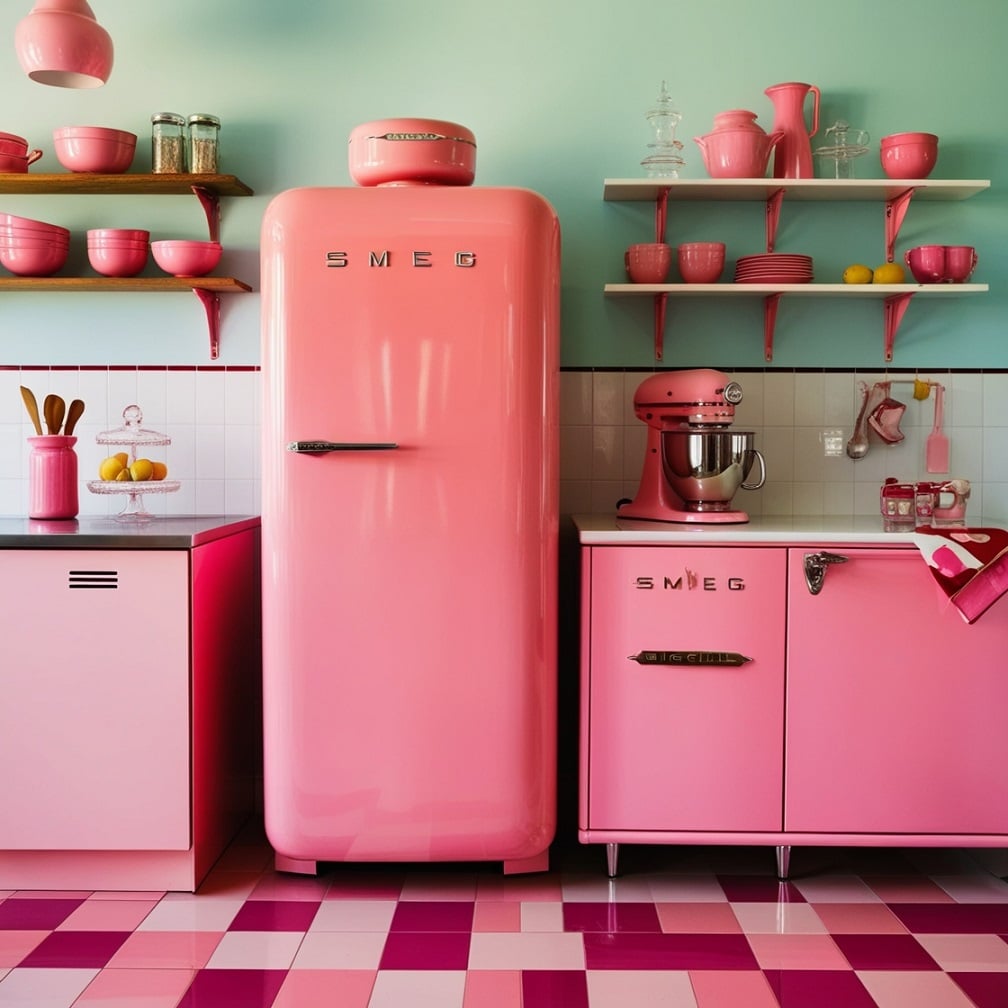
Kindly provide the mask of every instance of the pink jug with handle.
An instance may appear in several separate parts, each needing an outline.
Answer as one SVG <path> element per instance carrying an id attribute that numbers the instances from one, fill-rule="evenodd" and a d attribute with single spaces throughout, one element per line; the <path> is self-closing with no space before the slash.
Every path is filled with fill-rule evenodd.
<path id="1" fill-rule="evenodd" d="M 821 93 L 817 86 L 799 82 L 788 82 L 771 86 L 764 91 L 774 105 L 773 131 L 782 131 L 783 136 L 776 146 L 774 153 L 773 176 L 777 178 L 812 178 L 814 174 L 810 139 L 818 131 Z M 810 92 L 813 96 L 812 119 L 811 130 L 807 127 L 804 111 L 805 99 Z"/>

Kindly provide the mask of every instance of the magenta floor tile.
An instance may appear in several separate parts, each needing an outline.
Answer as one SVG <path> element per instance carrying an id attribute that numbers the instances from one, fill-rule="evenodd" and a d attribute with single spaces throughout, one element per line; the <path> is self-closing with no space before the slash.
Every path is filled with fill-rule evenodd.
<path id="1" fill-rule="evenodd" d="M 730 902 L 767 902 L 798 903 L 807 902 L 799 889 L 791 882 L 780 882 L 772 876 L 748 875 L 724 875 L 718 874 L 717 880 Z"/>
<path id="2" fill-rule="evenodd" d="M 86 900 L 84 896 L 77 898 L 26 898 L 12 897 L 0 902 L 0 930 L 53 930 L 58 926 Z"/>
<path id="3" fill-rule="evenodd" d="M 898 934 L 842 934 L 832 935 L 832 939 L 855 970 L 937 970 L 941 968 L 912 935 Z"/>
<path id="4" fill-rule="evenodd" d="M 465 901 L 402 901 L 397 904 L 390 926 L 390 931 L 424 932 L 471 931 L 474 917 L 474 903 Z"/>
<path id="5" fill-rule="evenodd" d="M 269 1008 L 274 1002 L 287 974 L 282 970 L 204 969 L 197 973 L 192 983 L 179 1003 L 177 1008 Z"/>
<path id="6" fill-rule="evenodd" d="M 523 971 L 521 977 L 522 1008 L 589 1008 L 586 974 L 582 971 L 564 970 L 544 970 L 540 971 Z"/>
<path id="7" fill-rule="evenodd" d="M 50 934 L 31 951 L 20 963 L 20 967 L 47 968 L 103 968 L 127 939 L 131 932 L 83 931 L 58 931 Z"/>
<path id="8" fill-rule="evenodd" d="M 662 930 L 655 903 L 589 902 L 564 903 L 563 910 L 564 931 L 601 932 L 615 932 L 619 931 L 640 932 L 658 932 Z"/>
<path id="9" fill-rule="evenodd" d="M 319 908 L 320 903 L 300 900 L 283 901 L 265 900 L 248 900 L 242 906 L 230 924 L 229 931 L 284 931 L 288 932 L 305 931 L 309 928 Z"/>
<path id="10" fill-rule="evenodd" d="M 877 1008 L 876 1003 L 854 972 L 838 971 L 819 971 L 781 970 L 777 971 L 766 971 L 766 976 L 781 1008 Z"/>
<path id="11" fill-rule="evenodd" d="M 977 1008 L 1004 1008 L 1008 1003 L 1008 973 L 996 972 L 991 973 L 979 972 L 957 972 L 949 974 L 954 981 L 974 1003 Z"/>
<path id="12" fill-rule="evenodd" d="M 965 933 L 985 933 L 1008 934 L 1008 904 L 907 903 L 899 904 L 889 904 L 892 911 L 908 930 L 914 933 L 960 934 Z"/>
<path id="13" fill-rule="evenodd" d="M 386 939 L 378 969 L 407 970 L 467 970 L 471 934 L 458 932 L 400 932 L 389 933 Z"/>
<path id="14" fill-rule="evenodd" d="M 713 970 L 758 969 L 758 965 L 749 943 L 743 934 L 656 934 L 636 932 L 624 932 L 609 934 L 586 932 L 584 938 L 586 969 Z"/>

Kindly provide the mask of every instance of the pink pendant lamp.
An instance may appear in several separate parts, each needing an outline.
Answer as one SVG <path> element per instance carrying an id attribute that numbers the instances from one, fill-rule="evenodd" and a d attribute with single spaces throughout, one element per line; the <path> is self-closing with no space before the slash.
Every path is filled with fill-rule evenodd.
<path id="1" fill-rule="evenodd" d="M 94 88 L 103 85 L 109 77 L 113 62 L 113 46 L 110 36 L 97 22 L 93 12 L 86 0 L 36 0 L 33 10 L 16 27 L 15 48 L 22 67 L 30 78 L 39 83 L 70 88 Z"/>

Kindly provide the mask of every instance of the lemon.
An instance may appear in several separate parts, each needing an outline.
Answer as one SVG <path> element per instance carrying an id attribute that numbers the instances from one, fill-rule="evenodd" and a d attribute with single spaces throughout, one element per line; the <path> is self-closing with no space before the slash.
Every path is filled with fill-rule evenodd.
<path id="1" fill-rule="evenodd" d="M 888 262 L 874 269 L 872 278 L 872 282 L 876 284 L 899 284 L 904 282 L 905 278 L 905 272 L 902 266 L 894 262 Z"/>
<path id="2" fill-rule="evenodd" d="M 124 452 L 118 452 L 111 456 L 111 458 L 117 459 L 122 467 L 126 467 L 129 463 L 129 457 L 128 453 Z"/>
<path id="3" fill-rule="evenodd" d="M 129 467 L 130 478 L 134 481 L 146 481 L 151 479 L 153 474 L 153 463 L 149 460 L 145 458 L 141 458 L 132 463 Z"/>
<path id="4" fill-rule="evenodd" d="M 115 478 L 115 481 L 120 482 L 125 482 L 132 481 L 132 479 L 129 468 L 124 467 Z"/>
<path id="5" fill-rule="evenodd" d="M 166 478 L 167 474 L 167 467 L 165 463 L 157 461 L 153 461 L 152 464 L 152 474 L 151 479 L 156 480 L 162 480 Z"/>
<path id="6" fill-rule="evenodd" d="M 101 462 L 98 470 L 99 478 L 104 481 L 112 481 L 116 480 L 119 474 L 125 467 L 124 462 L 120 461 L 119 456 L 110 456 Z"/>
<path id="7" fill-rule="evenodd" d="M 871 283 L 873 278 L 873 271 L 868 267 L 862 264 L 851 264 L 844 270 L 842 279 L 845 284 L 864 284 Z"/>

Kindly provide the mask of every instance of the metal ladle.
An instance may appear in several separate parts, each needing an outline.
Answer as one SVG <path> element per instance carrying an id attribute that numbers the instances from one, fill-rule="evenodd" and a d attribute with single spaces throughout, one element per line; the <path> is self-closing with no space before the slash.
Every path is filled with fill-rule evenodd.
<path id="1" fill-rule="evenodd" d="M 869 446 L 865 421 L 871 396 L 871 392 L 864 382 L 864 399 L 855 423 L 853 433 L 846 446 L 846 453 L 849 458 L 857 460 L 866 456 Z"/>

